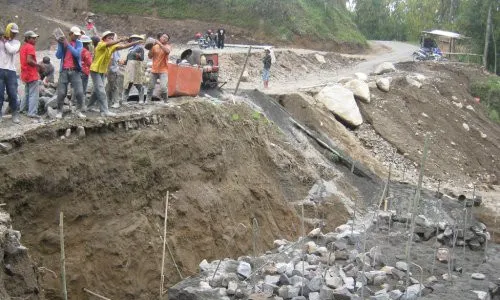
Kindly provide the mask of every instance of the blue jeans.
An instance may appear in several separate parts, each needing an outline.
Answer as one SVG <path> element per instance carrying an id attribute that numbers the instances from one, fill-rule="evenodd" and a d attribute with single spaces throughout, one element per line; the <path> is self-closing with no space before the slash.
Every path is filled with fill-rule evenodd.
<path id="1" fill-rule="evenodd" d="M 96 101 L 99 103 L 100 107 L 100 112 L 105 113 L 109 111 L 108 107 L 108 103 L 105 88 L 105 74 L 95 72 L 91 71 L 90 74 L 91 78 L 93 82 L 93 89 L 88 105 L 88 107 L 92 106 Z"/>
<path id="2" fill-rule="evenodd" d="M 39 82 L 40 81 L 37 80 L 26 83 L 25 84 L 25 98 L 21 103 L 21 107 L 20 111 L 27 111 L 28 116 L 29 116 L 33 117 L 38 115 L 39 92 Z"/>
<path id="3" fill-rule="evenodd" d="M 82 109 L 83 105 L 83 89 L 81 76 L 79 71 L 75 70 L 64 70 L 60 72 L 57 90 L 57 99 L 58 111 L 62 112 L 64 101 L 67 95 L 68 84 L 70 83 L 73 88 L 73 92 L 75 96 L 77 103 L 77 109 Z"/>
<path id="4" fill-rule="evenodd" d="M 11 109 L 13 113 L 17 113 L 18 105 L 17 86 L 18 88 L 17 76 L 16 72 L 11 70 L 4 69 L 0 69 L 0 117 L 2 116 L 2 112 L 1 108 L 3 107 L 4 97 L 4 92 L 6 88 L 9 100 L 9 104 Z"/>
<path id="5" fill-rule="evenodd" d="M 88 85 L 89 75 L 87 75 L 83 73 L 81 73 L 82 83 L 83 89 L 84 101 L 86 98 L 86 94 Z"/>

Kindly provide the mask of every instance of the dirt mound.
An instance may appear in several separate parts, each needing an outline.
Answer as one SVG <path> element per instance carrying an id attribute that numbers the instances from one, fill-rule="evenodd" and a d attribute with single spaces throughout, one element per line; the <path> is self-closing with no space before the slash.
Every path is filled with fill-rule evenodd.
<path id="1" fill-rule="evenodd" d="M 489 120 L 483 106 L 474 102 L 468 89 L 471 77 L 481 76 L 483 70 L 474 67 L 449 63 L 408 63 L 397 64 L 398 69 L 404 71 L 393 75 L 393 81 L 390 92 L 386 93 L 372 88 L 373 101 L 369 104 L 359 103 L 367 120 L 380 135 L 398 149 L 399 153 L 404 154 L 416 163 L 422 156 L 425 132 L 431 132 L 430 153 L 426 166 L 427 176 L 460 184 L 473 181 L 488 183 L 489 178 L 499 178 L 500 162 L 500 126 Z M 415 75 L 416 73 L 426 76 L 420 89 L 409 84 L 406 79 L 406 75 Z"/>
<path id="2" fill-rule="evenodd" d="M 263 251 L 277 238 L 296 238 L 300 233 L 300 221 L 291 202 L 304 199 L 317 176 L 306 164 L 303 157 L 284 143 L 277 128 L 246 106 L 216 106 L 205 103 L 188 103 L 175 108 L 168 109 L 156 117 L 160 124 L 136 130 L 126 130 L 122 125 L 104 124 L 87 131 L 87 138 L 81 139 L 71 137 L 63 140 L 58 138 L 65 128 L 45 127 L 26 133 L 24 143 L 16 152 L 2 158 L 0 191 L 17 228 L 23 232 L 23 239 L 38 267 L 44 267 L 55 271 L 59 269 L 58 215 L 61 209 L 65 214 L 66 259 L 69 293 L 74 298 L 83 299 L 82 288 L 103 293 L 114 299 L 153 299 L 158 291 L 161 258 L 164 199 L 168 190 L 171 194 L 168 216 L 168 246 L 184 277 L 197 271 L 197 265 L 203 258 L 214 259 L 222 256 L 233 257 L 252 252 L 252 223 L 258 222 L 257 248 Z M 40 274 L 40 282 L 46 299 L 58 299 L 61 283 L 50 274 Z M 168 255 L 166 281 L 172 285 L 180 279 Z M 344 209 L 329 226 L 335 226 L 346 220 Z"/>

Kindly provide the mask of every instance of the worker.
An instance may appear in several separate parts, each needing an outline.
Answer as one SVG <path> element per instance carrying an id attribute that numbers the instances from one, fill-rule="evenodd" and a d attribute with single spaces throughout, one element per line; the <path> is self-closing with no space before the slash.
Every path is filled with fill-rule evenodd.
<path id="1" fill-rule="evenodd" d="M 264 87 L 264 88 L 268 88 L 269 87 L 270 73 L 270 69 L 272 64 L 272 60 L 270 48 L 268 47 L 266 47 L 264 57 L 262 61 L 263 61 L 263 69 L 262 76 Z"/>
<path id="2" fill-rule="evenodd" d="M 19 41 L 15 38 L 19 31 L 18 25 L 14 23 L 9 23 L 3 35 L 0 39 L 0 107 L 2 109 L 5 95 L 4 92 L 6 89 L 9 101 L 9 105 L 12 111 L 12 122 L 16 124 L 20 123 L 19 118 L 17 88 L 18 86 L 16 68 L 14 61 L 14 57 L 19 51 L 21 45 Z M 2 119 L 2 111 L 0 108 L 0 123 Z"/>
<path id="3" fill-rule="evenodd" d="M 38 71 L 43 69 L 43 66 L 37 63 L 35 46 L 37 38 L 40 36 L 33 31 L 28 31 L 24 33 L 25 43 L 21 46 L 20 51 L 21 79 L 25 84 L 25 98 L 22 102 L 20 111 L 27 111 L 27 116 L 31 118 L 39 118 L 38 113 L 39 89 L 39 73 Z"/>
<path id="4" fill-rule="evenodd" d="M 58 47 L 56 52 L 56 56 L 60 61 L 60 71 L 57 90 L 57 101 L 58 111 L 55 118 L 61 119 L 63 116 L 63 112 L 64 100 L 67 95 L 68 84 L 71 83 L 77 104 L 76 116 L 80 118 L 87 118 L 82 112 L 84 108 L 84 100 L 82 80 L 80 73 L 82 68 L 81 55 L 83 45 L 80 40 L 81 32 L 80 27 L 74 26 L 70 29 L 68 41 L 64 35 L 58 39 Z"/>
<path id="5" fill-rule="evenodd" d="M 225 36 L 226 33 L 224 28 L 222 26 L 218 29 L 217 34 L 217 46 L 219 49 L 223 49 L 224 48 Z"/>
<path id="6" fill-rule="evenodd" d="M 138 91 L 139 95 L 139 104 L 144 104 L 144 88 L 143 86 L 145 82 L 145 62 L 144 64 L 145 53 L 144 48 L 141 44 L 137 44 L 130 48 L 127 55 L 126 60 L 123 62 L 126 66 L 124 77 L 124 81 L 122 103 L 127 103 L 128 98 L 131 87 L 135 86 Z M 144 37 L 139 35 L 130 35 L 129 42 L 137 40 L 144 40 Z"/>
<path id="7" fill-rule="evenodd" d="M 168 101 L 168 58 L 172 48 L 169 44 L 170 36 L 165 33 L 159 33 L 155 42 L 155 44 L 149 52 L 148 56 L 152 61 L 151 76 L 150 80 L 147 94 L 146 103 L 150 103 L 152 99 L 153 92 L 158 78 L 160 82 L 160 95 L 162 103 L 166 104 Z"/>

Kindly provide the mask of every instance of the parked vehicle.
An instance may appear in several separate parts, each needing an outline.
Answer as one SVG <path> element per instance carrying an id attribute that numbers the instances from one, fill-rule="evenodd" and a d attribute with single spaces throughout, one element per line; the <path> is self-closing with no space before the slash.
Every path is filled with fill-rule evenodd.
<path id="1" fill-rule="evenodd" d="M 413 60 L 416 61 L 440 61 L 445 60 L 441 51 L 434 39 L 427 37 L 422 37 L 421 42 L 421 48 L 413 53 Z"/>
<path id="2" fill-rule="evenodd" d="M 413 53 L 413 60 L 416 61 L 442 61 L 447 60 L 443 57 L 442 53 L 439 48 L 421 48 Z"/>

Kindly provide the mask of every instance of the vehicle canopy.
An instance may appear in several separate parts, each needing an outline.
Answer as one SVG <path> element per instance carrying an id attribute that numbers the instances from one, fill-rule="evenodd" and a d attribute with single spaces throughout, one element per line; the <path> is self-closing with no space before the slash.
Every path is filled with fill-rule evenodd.
<path id="1" fill-rule="evenodd" d="M 456 40 L 466 39 L 467 37 L 461 34 L 453 32 L 440 30 L 433 30 L 429 31 L 421 31 L 421 37 L 420 41 L 421 47 L 426 48 L 439 48 L 445 51 L 451 52 L 455 52 L 456 44 Z"/>

